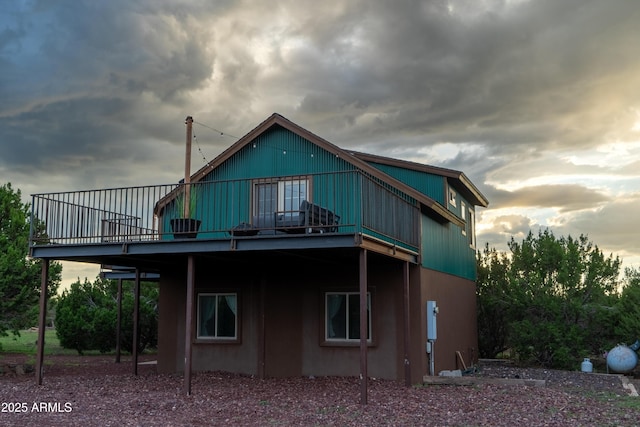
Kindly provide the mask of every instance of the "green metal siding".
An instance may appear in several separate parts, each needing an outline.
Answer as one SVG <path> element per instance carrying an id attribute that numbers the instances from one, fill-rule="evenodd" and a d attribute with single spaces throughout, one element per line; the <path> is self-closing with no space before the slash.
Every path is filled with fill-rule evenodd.
<path id="1" fill-rule="evenodd" d="M 455 198 L 456 202 L 455 205 L 449 203 L 448 196 L 446 205 L 448 210 L 457 216 L 457 217 L 462 218 L 461 209 L 463 202 L 466 209 L 471 208 L 475 211 L 475 206 L 466 199 L 456 192 L 456 196 Z M 469 220 L 468 213 L 467 212 L 465 218 L 467 221 Z"/>
<path id="2" fill-rule="evenodd" d="M 262 231 L 282 232 L 276 229 L 276 222 L 281 221 L 277 227 L 282 227 L 283 203 L 279 196 L 277 216 L 271 216 L 252 211 L 257 196 L 256 185 L 278 183 L 278 188 L 299 179 L 307 179 L 309 184 L 305 198 L 317 208 L 335 215 L 337 228 L 328 231 L 342 233 L 354 233 L 361 232 L 413 251 L 418 251 L 420 243 L 419 235 L 420 213 L 416 201 L 392 186 L 360 170 L 351 163 L 296 134 L 280 127 L 275 126 L 241 148 L 196 183 L 192 183 L 192 194 L 197 196 L 198 206 L 191 214 L 202 221 L 198 237 L 209 238 L 219 238 L 230 234 L 230 230 L 237 226 L 243 227 L 247 224 Z M 168 216 L 175 217 L 177 212 L 172 201 L 165 209 L 166 214 L 162 219 L 167 230 Z M 292 213 L 290 206 L 286 212 Z"/>
<path id="3" fill-rule="evenodd" d="M 421 219 L 422 232 L 421 241 L 422 263 L 423 267 L 465 278 L 472 280 L 476 280 L 476 271 L 475 250 L 469 246 L 467 236 L 463 235 L 460 227 L 452 224 L 442 225 L 423 215 Z"/>
<path id="4" fill-rule="evenodd" d="M 445 177 L 427 173 L 373 162 L 369 162 L 370 165 L 408 185 L 426 195 L 444 206 L 446 202 L 445 193 Z"/>
<path id="5" fill-rule="evenodd" d="M 287 130 L 276 126 L 255 139 L 253 144 L 249 144 L 236 153 L 204 178 L 207 181 L 252 178 L 261 178 L 353 170 L 353 166 L 344 160 L 339 158 L 305 139 Z"/>
<path id="6" fill-rule="evenodd" d="M 354 200 L 346 201 L 345 197 L 354 197 L 354 192 L 337 193 L 335 189 L 346 188 L 354 190 L 356 195 L 360 193 L 361 181 L 354 174 L 323 174 L 326 173 L 356 170 L 351 164 L 303 138 L 283 128 L 276 126 L 255 139 L 253 143 L 247 145 L 205 176 L 202 181 L 210 181 L 288 177 L 300 175 L 322 174 L 313 177 L 311 184 L 311 198 L 313 203 L 329 208 L 335 206 L 349 206 L 348 212 L 340 212 L 342 223 L 359 225 L 361 216 L 359 201 Z M 250 221 L 251 197 L 252 190 L 250 181 L 243 181 L 238 191 L 245 195 L 246 204 L 238 203 L 238 209 L 243 211 L 240 217 Z"/>

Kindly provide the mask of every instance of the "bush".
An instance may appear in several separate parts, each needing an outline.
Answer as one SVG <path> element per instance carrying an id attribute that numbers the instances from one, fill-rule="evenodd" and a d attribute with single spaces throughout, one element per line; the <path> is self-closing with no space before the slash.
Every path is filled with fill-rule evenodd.
<path id="1" fill-rule="evenodd" d="M 531 232 L 520 244 L 512 238 L 509 244 L 511 255 L 500 253 L 487 247 L 478 256 L 477 300 L 480 356 L 491 358 L 508 349 L 520 362 L 554 368 L 575 368 L 582 358 L 599 354 L 608 349 L 622 331 L 629 335 L 640 326 L 637 315 L 640 311 L 640 277 L 627 286 L 627 291 L 619 299 L 619 258 L 611 256 L 607 257 L 583 235 L 578 238 L 556 238 L 551 231 L 545 230 L 534 236 Z M 617 332 L 612 326 L 617 324 Z"/>
<path id="2" fill-rule="evenodd" d="M 88 350 L 97 350 L 101 352 L 107 352 L 113 350 L 116 346 L 117 304 L 117 286 L 115 281 L 97 279 L 93 284 L 85 279 L 84 283 L 76 282 L 57 299 L 56 332 L 62 347 L 77 350 L 79 355 Z M 143 283 L 141 286 L 138 352 L 150 347 L 154 349 L 157 344 L 157 300 L 158 294 L 157 287 L 152 284 L 148 285 Z M 134 303 L 133 284 L 129 282 L 124 282 L 123 287 L 121 329 L 121 347 L 126 351 L 131 352 L 133 339 L 133 309 Z"/>

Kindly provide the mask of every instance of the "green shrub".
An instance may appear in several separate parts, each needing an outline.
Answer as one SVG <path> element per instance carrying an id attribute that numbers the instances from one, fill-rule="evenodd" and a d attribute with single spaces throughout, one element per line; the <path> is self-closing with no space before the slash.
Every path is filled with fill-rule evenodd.
<path id="1" fill-rule="evenodd" d="M 84 283 L 76 282 L 60 296 L 57 303 L 56 324 L 56 331 L 62 347 L 77 350 L 79 355 L 88 350 L 95 350 L 106 352 L 113 350 L 116 346 L 117 306 L 117 286 L 115 281 L 98 279 L 92 284 L 85 279 Z M 148 284 L 141 284 L 138 352 L 142 352 L 146 348 L 154 348 L 157 344 L 157 300 L 158 294 L 157 287 L 153 284 Z M 126 351 L 132 352 L 133 332 L 133 309 L 134 305 L 133 284 L 126 281 L 123 285 L 122 302 L 121 335 L 121 347 Z"/>

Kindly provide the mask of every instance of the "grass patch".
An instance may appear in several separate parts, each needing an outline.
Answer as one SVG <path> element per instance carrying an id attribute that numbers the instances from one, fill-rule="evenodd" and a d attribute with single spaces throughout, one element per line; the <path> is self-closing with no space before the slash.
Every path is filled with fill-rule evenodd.
<path id="1" fill-rule="evenodd" d="M 616 402 L 618 407 L 625 409 L 629 409 L 637 411 L 640 410 L 640 399 L 639 397 L 631 396 L 623 396 Z"/>
<path id="2" fill-rule="evenodd" d="M 19 336 L 15 336 L 11 333 L 7 336 L 0 337 L 0 352 L 5 353 L 14 353 L 30 355 L 36 355 L 38 334 L 38 330 L 22 330 Z M 78 355 L 77 351 L 73 349 L 65 349 L 61 347 L 60 342 L 54 329 L 47 329 L 45 332 L 45 342 L 44 351 L 45 355 Z M 84 355 L 96 355 L 101 354 L 99 351 L 85 351 Z"/>
<path id="3" fill-rule="evenodd" d="M 12 353 L 30 355 L 35 356 L 37 352 L 37 347 L 38 331 L 34 329 L 20 331 L 20 336 L 15 336 L 11 333 L 7 336 L 0 336 L 0 354 L 7 353 Z M 45 329 L 45 342 L 44 351 L 45 355 L 79 355 L 75 349 L 66 349 L 62 347 L 54 329 Z M 107 355 L 116 355 L 115 350 L 103 353 L 97 350 L 85 350 L 82 354 L 86 356 Z M 146 349 L 140 354 L 156 354 L 156 348 Z M 123 350 L 122 350 L 122 354 L 130 354 Z"/>
<path id="4" fill-rule="evenodd" d="M 583 392 L 582 394 L 589 397 L 593 398 L 601 402 L 613 405 L 622 409 L 625 409 L 639 411 L 640 409 L 640 397 L 627 395 L 620 395 L 610 392 Z"/>

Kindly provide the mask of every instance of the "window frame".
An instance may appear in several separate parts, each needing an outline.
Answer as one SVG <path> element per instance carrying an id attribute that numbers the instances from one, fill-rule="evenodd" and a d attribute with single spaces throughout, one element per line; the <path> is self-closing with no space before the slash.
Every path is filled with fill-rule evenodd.
<path id="1" fill-rule="evenodd" d="M 473 206 L 469 206 L 468 210 L 469 214 L 468 225 L 469 223 L 469 229 L 468 236 L 469 246 L 474 249 L 476 249 L 476 245 L 475 220 L 475 212 L 472 207 Z"/>
<path id="2" fill-rule="evenodd" d="M 321 340 L 321 345 L 326 346 L 342 346 L 351 347 L 358 346 L 360 342 L 360 338 L 330 338 L 328 335 L 328 295 L 344 295 L 348 298 L 344 301 L 347 307 L 345 313 L 345 334 L 349 335 L 349 327 L 348 325 L 349 313 L 348 309 L 349 305 L 349 296 L 357 298 L 358 315 L 359 317 L 359 302 L 360 292 L 358 291 L 339 289 L 332 289 L 321 292 L 322 309 L 321 314 L 321 330 L 320 334 Z M 373 313 L 375 309 L 375 301 L 374 290 L 370 288 L 367 290 L 368 304 L 368 334 L 367 345 L 372 346 L 376 345 L 375 320 Z"/>
<path id="3" fill-rule="evenodd" d="M 457 207 L 457 202 L 456 197 L 457 199 L 457 193 L 453 188 L 449 186 L 448 189 L 448 202 L 451 206 L 456 207 Z"/>
<path id="4" fill-rule="evenodd" d="M 466 236 L 467 234 L 467 225 L 466 208 L 467 210 L 466 203 L 463 201 L 461 201 L 460 205 L 461 207 L 461 211 L 460 209 L 461 214 L 461 218 L 465 223 L 463 227 L 462 228 L 462 234 Z"/>
<path id="5" fill-rule="evenodd" d="M 254 179 L 252 183 L 252 205 L 251 207 L 252 217 L 263 215 L 266 213 L 260 211 L 260 194 L 259 185 L 273 185 L 275 189 L 275 203 L 271 200 L 270 204 L 274 209 L 272 213 L 283 212 L 287 212 L 290 214 L 299 210 L 300 204 L 303 199 L 313 204 L 312 195 L 312 180 L 310 175 L 296 175 L 292 176 L 268 178 Z M 287 184 L 293 184 L 295 183 L 305 183 L 305 189 L 306 193 L 304 198 L 300 199 L 298 206 L 291 206 L 291 209 L 285 209 L 286 205 L 286 190 Z"/>
<path id="6" fill-rule="evenodd" d="M 237 343 L 241 342 L 241 301 L 239 292 L 235 291 L 198 291 L 196 295 L 195 302 L 196 305 L 195 316 L 196 327 L 194 332 L 195 334 L 195 341 L 201 343 Z M 222 296 L 235 296 L 235 321 L 234 326 L 235 330 L 234 336 L 219 336 L 219 322 L 219 313 L 217 310 L 219 304 L 217 299 Z M 200 303 L 201 297 L 212 297 L 212 296 L 216 297 L 215 301 L 216 313 L 216 335 L 214 336 L 201 334 L 201 305 Z"/>

